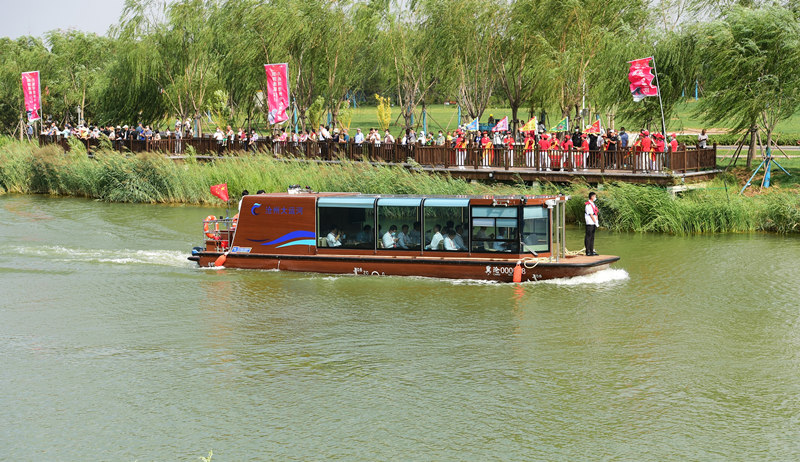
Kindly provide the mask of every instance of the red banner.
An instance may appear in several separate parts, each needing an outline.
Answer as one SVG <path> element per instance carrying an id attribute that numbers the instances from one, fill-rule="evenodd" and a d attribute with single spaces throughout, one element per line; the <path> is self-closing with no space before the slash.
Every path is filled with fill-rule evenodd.
<path id="1" fill-rule="evenodd" d="M 600 120 L 596 120 L 589 128 L 585 129 L 583 133 L 588 134 L 599 134 L 601 133 L 601 129 Z"/>
<path id="2" fill-rule="evenodd" d="M 629 72 L 628 77 L 633 98 L 635 102 L 639 102 L 647 96 L 658 96 L 658 87 L 652 84 L 654 79 L 654 75 L 650 66 L 651 57 L 630 61 L 631 66 Z"/>
<path id="3" fill-rule="evenodd" d="M 25 104 L 25 108 L 28 116 L 29 121 L 40 120 L 41 100 L 40 78 L 39 71 L 23 72 L 21 78 Z"/>
<path id="4" fill-rule="evenodd" d="M 285 63 L 280 64 L 269 64 L 265 65 L 265 69 L 267 78 L 267 96 L 269 111 L 269 121 L 273 124 L 278 124 L 288 120 L 287 110 L 289 106 L 288 65 Z"/>
<path id="5" fill-rule="evenodd" d="M 228 190 L 227 187 L 227 182 L 222 184 L 214 185 L 210 187 L 210 192 L 215 196 L 226 202 L 229 200 Z"/>

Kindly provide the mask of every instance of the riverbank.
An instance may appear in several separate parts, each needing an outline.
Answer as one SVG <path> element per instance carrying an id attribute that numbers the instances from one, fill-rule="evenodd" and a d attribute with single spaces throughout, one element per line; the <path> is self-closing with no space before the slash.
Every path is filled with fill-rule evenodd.
<path id="1" fill-rule="evenodd" d="M 80 152 L 65 153 L 56 146 L 36 147 L 29 144 L 13 142 L 0 147 L 0 193 L 46 194 L 83 197 L 112 202 L 222 205 L 209 191 L 210 184 L 226 183 L 234 198 L 244 189 L 254 192 L 260 189 L 270 192 L 283 191 L 290 184 L 307 185 L 318 191 L 348 191 L 378 194 L 539 194 L 560 191 L 574 196 L 568 205 L 573 223 L 581 223 L 584 198 L 590 189 L 585 183 L 568 186 L 553 185 L 495 184 L 474 183 L 401 167 L 375 165 L 359 162 L 332 164 L 278 160 L 267 154 L 227 159 L 223 162 L 199 163 L 189 158 L 185 163 L 177 163 L 158 154 L 143 154 L 129 157 L 110 151 L 98 151 L 92 160 Z M 758 193 L 738 194 L 748 175 L 742 167 L 707 184 L 705 188 L 688 191 L 676 199 L 663 188 L 622 184 L 606 185 L 598 191 L 603 225 L 611 230 L 681 234 L 765 231 L 781 233 L 800 232 L 800 187 L 796 182 L 800 168 L 787 166 L 795 175 L 788 180 L 778 178 L 778 186 Z"/>

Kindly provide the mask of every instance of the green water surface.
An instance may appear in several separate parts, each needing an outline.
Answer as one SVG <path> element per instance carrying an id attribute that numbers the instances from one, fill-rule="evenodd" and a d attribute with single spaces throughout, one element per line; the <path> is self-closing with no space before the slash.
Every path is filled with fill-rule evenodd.
<path id="1" fill-rule="evenodd" d="M 219 209 L 113 204 L 85 200 L 0 195 L 0 443 L 0 459 L 17 461 L 194 460 L 214 449 L 214 461 L 317 460 L 794 460 L 800 459 L 800 296 L 797 281 L 800 242 L 796 238 L 762 234 L 681 237 L 597 232 L 598 251 L 622 256 L 611 270 L 572 280 L 511 285 L 415 278 L 336 276 L 280 272 L 199 269 L 185 258 L 201 240 L 200 220 Z M 580 228 L 568 232 L 569 248 L 582 247 Z"/>

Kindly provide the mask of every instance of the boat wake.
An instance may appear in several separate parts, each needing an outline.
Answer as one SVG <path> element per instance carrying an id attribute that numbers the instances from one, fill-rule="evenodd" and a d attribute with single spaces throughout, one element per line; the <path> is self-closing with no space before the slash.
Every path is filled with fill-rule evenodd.
<path id="1" fill-rule="evenodd" d="M 59 246 L 38 246 L 36 247 L 15 247 L 11 250 L 23 255 L 42 257 L 61 262 L 83 262 L 98 263 L 154 265 L 176 267 L 190 266 L 192 263 L 187 260 L 187 256 L 185 252 L 169 250 L 143 250 L 121 249 L 92 249 L 70 248 Z"/>
<path id="2" fill-rule="evenodd" d="M 603 284 L 630 279 L 629 278 L 629 274 L 623 269 L 610 268 L 586 275 L 568 278 L 552 279 L 535 282 L 535 284 L 550 284 L 564 286 L 577 286 L 591 284 Z"/>

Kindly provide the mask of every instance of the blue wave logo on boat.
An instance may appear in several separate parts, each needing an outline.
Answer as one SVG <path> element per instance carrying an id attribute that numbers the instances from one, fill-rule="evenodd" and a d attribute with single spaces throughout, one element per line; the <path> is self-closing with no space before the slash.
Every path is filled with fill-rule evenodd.
<path id="1" fill-rule="evenodd" d="M 259 243 L 263 246 L 270 246 L 277 245 L 277 248 L 299 245 L 307 245 L 312 246 L 316 245 L 316 233 L 309 231 L 296 230 L 298 231 L 293 231 L 273 240 L 263 239 L 259 240 L 253 239 L 248 239 L 249 241 Z"/>

